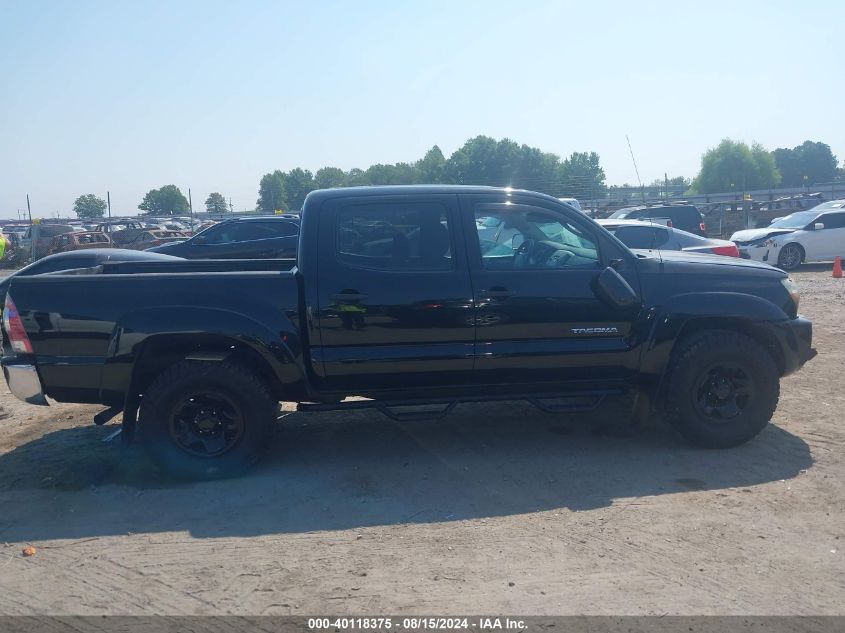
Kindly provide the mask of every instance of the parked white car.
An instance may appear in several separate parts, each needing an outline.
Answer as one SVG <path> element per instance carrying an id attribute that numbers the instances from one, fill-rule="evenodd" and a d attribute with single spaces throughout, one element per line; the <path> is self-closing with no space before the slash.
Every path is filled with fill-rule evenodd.
<path id="1" fill-rule="evenodd" d="M 737 245 L 741 257 L 776 265 L 785 270 L 794 270 L 803 262 L 816 262 L 831 261 L 837 256 L 845 257 L 845 200 L 837 200 L 821 204 L 809 210 L 794 213 L 775 221 L 768 227 L 760 229 L 742 230 L 733 234 L 730 239 Z"/>

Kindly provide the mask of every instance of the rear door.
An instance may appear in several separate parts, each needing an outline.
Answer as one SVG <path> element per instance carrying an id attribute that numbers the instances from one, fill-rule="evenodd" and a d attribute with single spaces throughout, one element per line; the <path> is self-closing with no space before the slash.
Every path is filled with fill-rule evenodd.
<path id="1" fill-rule="evenodd" d="M 629 380 L 634 376 L 637 365 L 637 353 L 631 346 L 629 335 L 640 308 L 622 309 L 599 302 L 591 286 L 600 272 L 620 253 L 618 245 L 588 219 L 570 209 L 534 198 L 524 199 L 505 193 L 461 196 L 469 260 L 473 279 L 476 322 L 476 372 L 478 381 L 489 384 L 504 384 L 516 391 L 521 383 L 530 383 L 531 387 L 544 383 L 555 389 L 580 385 L 586 388 L 591 381 Z M 504 224 L 496 239 L 482 234 L 480 218 L 496 218 Z M 638 288 L 635 269 L 620 270 L 634 289 Z"/>
<path id="2" fill-rule="evenodd" d="M 325 389 L 349 393 L 448 386 L 472 380 L 474 341 L 474 318 L 472 292 L 457 208 L 457 197 L 451 193 L 420 196 L 409 195 L 336 198 L 327 200 L 320 209 L 313 209 L 319 219 L 319 243 L 317 258 L 318 309 L 314 319 L 319 334 L 311 341 L 316 373 L 321 374 Z"/>

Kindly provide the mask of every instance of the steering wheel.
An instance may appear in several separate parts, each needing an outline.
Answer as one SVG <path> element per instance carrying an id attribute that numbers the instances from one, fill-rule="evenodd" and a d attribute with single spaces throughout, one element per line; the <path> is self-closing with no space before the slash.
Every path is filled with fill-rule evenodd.
<path id="1" fill-rule="evenodd" d="M 533 264 L 531 257 L 536 246 L 536 242 L 532 239 L 526 238 L 515 252 L 513 262 L 513 268 L 522 268 L 527 267 Z"/>

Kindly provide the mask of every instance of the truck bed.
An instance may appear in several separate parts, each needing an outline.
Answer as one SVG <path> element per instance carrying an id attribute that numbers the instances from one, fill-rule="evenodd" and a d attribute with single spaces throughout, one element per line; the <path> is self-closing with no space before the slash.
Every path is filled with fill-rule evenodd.
<path id="1" fill-rule="evenodd" d="M 219 335 L 262 342 L 264 346 L 278 343 L 280 332 L 294 333 L 298 323 L 300 286 L 294 260 L 215 260 L 187 261 L 181 262 L 141 262 L 109 263 L 94 268 L 17 278 L 11 284 L 9 294 L 15 303 L 31 341 L 36 362 L 49 396 L 61 401 L 110 403 L 109 391 L 125 390 L 133 361 L 148 343 L 152 335 L 183 340 L 192 335 Z"/>

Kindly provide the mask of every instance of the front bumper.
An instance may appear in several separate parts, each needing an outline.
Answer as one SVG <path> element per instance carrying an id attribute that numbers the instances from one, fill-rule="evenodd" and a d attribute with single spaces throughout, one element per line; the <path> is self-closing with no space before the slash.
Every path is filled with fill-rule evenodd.
<path id="1" fill-rule="evenodd" d="M 739 252 L 741 258 L 745 259 L 749 259 L 773 265 L 777 264 L 780 248 L 779 246 L 772 246 L 758 245 L 754 246 L 748 245 L 741 245 L 737 244 Z"/>
<path id="2" fill-rule="evenodd" d="M 808 361 L 815 357 L 818 352 L 812 346 L 812 321 L 800 316 L 780 324 L 777 334 L 784 357 L 784 376 L 799 369 Z"/>
<path id="3" fill-rule="evenodd" d="M 20 360 L 14 357 L 2 358 L 2 366 L 4 375 L 10 390 L 18 399 L 31 404 L 49 406 L 44 394 L 43 387 L 35 365 Z"/>

